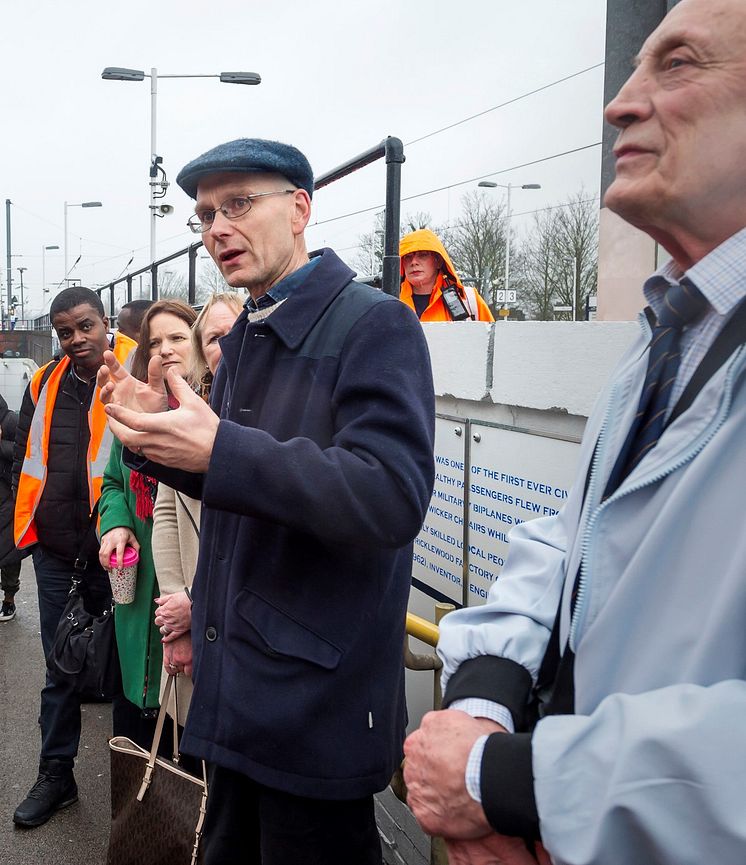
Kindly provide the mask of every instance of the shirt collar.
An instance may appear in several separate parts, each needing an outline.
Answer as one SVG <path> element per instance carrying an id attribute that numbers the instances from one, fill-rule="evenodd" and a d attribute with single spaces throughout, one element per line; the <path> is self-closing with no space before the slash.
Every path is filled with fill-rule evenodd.
<path id="1" fill-rule="evenodd" d="M 321 258 L 315 257 L 308 262 L 278 282 L 256 301 L 249 297 L 244 305 L 250 313 L 265 309 L 289 297 L 297 290 Z"/>
<path id="2" fill-rule="evenodd" d="M 682 271 L 673 260 L 667 262 L 646 280 L 643 290 L 647 301 L 657 316 L 663 302 L 663 295 L 670 286 L 686 279 L 698 288 L 719 315 L 728 315 L 746 295 L 746 281 L 743 276 L 746 269 L 746 227 L 726 240 L 686 271 Z"/>

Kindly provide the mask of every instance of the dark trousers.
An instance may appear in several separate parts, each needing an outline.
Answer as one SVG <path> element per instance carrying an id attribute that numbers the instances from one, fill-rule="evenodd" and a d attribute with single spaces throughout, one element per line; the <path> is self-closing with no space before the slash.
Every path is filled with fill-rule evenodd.
<path id="1" fill-rule="evenodd" d="M 41 760 L 53 759 L 61 761 L 72 767 L 78 748 L 81 729 L 80 697 L 73 691 L 70 684 L 53 682 L 47 672 L 45 685 L 41 693 L 41 707 L 39 721 L 41 729 Z M 32 553 L 38 592 L 42 645 L 46 658 L 52 646 L 57 626 L 66 605 L 71 583 L 73 562 L 59 558 L 37 545 Z M 111 591 L 107 574 L 100 566 L 96 558 L 89 563 L 86 573 L 85 594 L 86 609 L 96 614 L 100 613 L 111 603 Z"/>
<path id="2" fill-rule="evenodd" d="M 322 800 L 299 797 L 259 785 L 240 773 L 210 764 L 208 771 L 208 799 L 203 838 L 204 865 L 330 865 L 381 865 L 382 858 L 372 796 L 356 800 Z"/>
<path id="3" fill-rule="evenodd" d="M 5 594 L 12 597 L 18 592 L 20 585 L 20 581 L 21 561 L 10 565 L 7 565 L 0 569 L 0 587 Z"/>

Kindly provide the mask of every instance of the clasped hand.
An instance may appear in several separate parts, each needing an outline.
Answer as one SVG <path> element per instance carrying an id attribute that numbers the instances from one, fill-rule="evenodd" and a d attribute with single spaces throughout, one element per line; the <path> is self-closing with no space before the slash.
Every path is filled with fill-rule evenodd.
<path id="1" fill-rule="evenodd" d="M 155 617 L 155 623 L 161 631 L 163 643 L 171 642 L 191 629 L 191 603 L 185 592 L 177 592 L 154 598 L 157 606 Z"/>
<path id="2" fill-rule="evenodd" d="M 112 352 L 104 352 L 104 364 L 96 375 L 111 430 L 126 448 L 160 464 L 202 474 L 207 470 L 219 422 L 218 418 L 210 408 L 174 370 L 168 370 L 164 379 L 160 357 L 154 357 L 149 361 L 147 382 L 139 382 L 118 362 Z M 168 412 L 168 394 L 165 384 L 179 404 L 177 409 Z"/>
<path id="3" fill-rule="evenodd" d="M 429 834 L 446 838 L 450 862 L 454 865 L 536 865 L 537 859 L 529 853 L 522 839 L 496 833 L 488 822 L 481 805 L 472 799 L 465 786 L 466 764 L 473 745 L 481 735 L 507 731 L 502 726 L 486 718 L 475 718 L 458 710 L 447 709 L 426 714 L 419 729 L 412 733 L 405 742 L 404 776 L 408 789 L 407 801 L 421 826 Z M 540 844 L 537 853 L 540 865 L 549 865 L 549 859 Z"/>

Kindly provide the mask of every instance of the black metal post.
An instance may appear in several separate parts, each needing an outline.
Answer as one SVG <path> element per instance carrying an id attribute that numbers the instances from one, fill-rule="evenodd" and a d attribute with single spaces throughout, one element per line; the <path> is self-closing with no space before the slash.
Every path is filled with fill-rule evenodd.
<path id="1" fill-rule="evenodd" d="M 158 282 L 157 278 L 158 268 L 158 263 L 154 261 L 150 267 L 151 273 L 151 298 L 154 302 L 158 300 Z"/>
<path id="2" fill-rule="evenodd" d="M 385 142 L 387 172 L 386 177 L 386 205 L 384 231 L 384 252 L 382 272 L 382 289 L 385 293 L 398 298 L 400 291 L 400 270 L 399 247 L 401 183 L 401 166 L 405 159 L 401 139 L 388 137 Z"/>
<path id="3" fill-rule="evenodd" d="M 196 304 L 196 280 L 197 258 L 197 251 L 202 245 L 201 241 L 189 246 L 188 253 L 188 303 L 193 306 Z"/>
<path id="4" fill-rule="evenodd" d="M 386 202 L 384 236 L 383 279 L 382 288 L 385 293 L 398 297 L 400 286 L 399 260 L 398 251 L 400 220 L 401 166 L 405 159 L 401 139 L 389 136 L 379 144 L 315 179 L 314 189 L 319 189 L 383 157 L 386 161 Z"/>

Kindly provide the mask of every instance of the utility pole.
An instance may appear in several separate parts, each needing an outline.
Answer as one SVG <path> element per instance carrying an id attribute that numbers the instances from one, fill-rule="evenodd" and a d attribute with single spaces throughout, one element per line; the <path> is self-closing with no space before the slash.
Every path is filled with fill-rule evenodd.
<path id="1" fill-rule="evenodd" d="M 11 287 L 12 281 L 11 258 L 11 221 L 10 212 L 11 200 L 6 198 L 6 235 L 7 275 L 7 308 L 9 313 L 11 306 Z"/>

